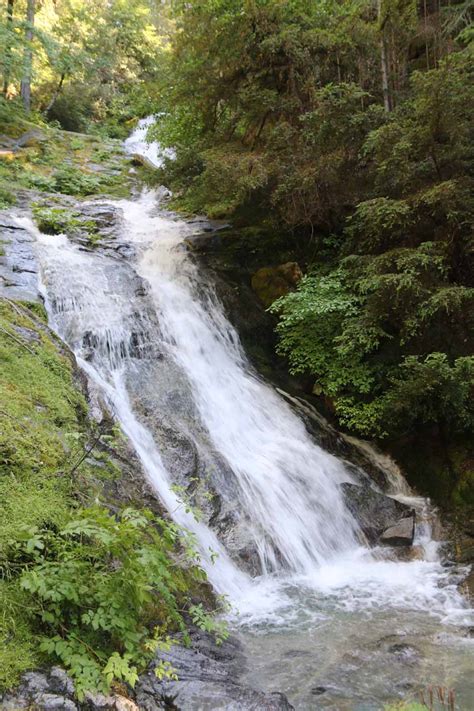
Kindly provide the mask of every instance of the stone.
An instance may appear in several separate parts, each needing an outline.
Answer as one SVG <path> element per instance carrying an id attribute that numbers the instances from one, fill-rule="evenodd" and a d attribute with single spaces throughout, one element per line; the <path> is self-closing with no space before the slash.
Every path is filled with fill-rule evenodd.
<path id="1" fill-rule="evenodd" d="M 295 262 L 288 262 L 275 267 L 264 267 L 260 269 L 252 276 L 251 283 L 252 288 L 266 308 L 268 307 L 278 298 L 285 295 L 294 290 L 301 279 L 303 275 L 300 266 Z"/>
<path id="2" fill-rule="evenodd" d="M 31 129 L 18 138 L 16 142 L 16 146 L 20 148 L 34 147 L 48 140 L 45 134 L 41 130 L 37 129 Z"/>
<path id="3" fill-rule="evenodd" d="M 74 686 L 71 679 L 67 675 L 65 671 L 57 667 L 53 667 L 49 672 L 34 671 L 23 674 L 20 684 L 14 691 L 6 693 L 0 700 L 0 711 L 18 711 L 22 709 L 35 709 L 39 711 L 78 711 L 78 706 L 74 699 Z"/>
<path id="4" fill-rule="evenodd" d="M 85 697 L 85 705 L 88 711 L 139 711 L 139 708 L 134 701 L 120 694 L 114 694 L 106 695 L 99 693 L 86 692 Z"/>
<path id="5" fill-rule="evenodd" d="M 415 529 L 415 519 L 414 514 L 412 516 L 402 519 L 396 524 L 386 529 L 381 535 L 379 540 L 382 544 L 394 546 L 411 546 L 413 542 Z"/>
<path id="6" fill-rule="evenodd" d="M 375 545 L 382 543 L 386 545 L 410 545 L 413 540 L 414 522 L 414 512 L 411 507 L 392 498 L 376 491 L 369 484 L 359 485 L 345 482 L 340 486 L 347 506 L 358 523 L 370 544 Z M 403 523 L 403 527 L 393 533 L 387 534 L 389 530 Z M 410 530 L 411 541 L 407 544 L 407 535 Z M 385 537 L 384 541 L 380 540 L 383 533 Z M 397 540 L 403 540 L 405 543 L 398 543 Z"/>
<path id="7" fill-rule="evenodd" d="M 8 149 L 13 148 L 15 144 L 15 140 L 11 137 L 4 134 L 0 134 L 0 148 L 4 149 Z"/>
<path id="8" fill-rule="evenodd" d="M 311 689 L 311 694 L 314 695 L 321 695 L 325 693 L 326 693 L 327 689 L 325 686 L 316 686 Z"/>
<path id="9" fill-rule="evenodd" d="M 219 647 L 211 635 L 195 629 L 191 633 L 191 647 L 185 647 L 177 644 L 165 653 L 160 653 L 158 659 L 170 663 L 176 671 L 179 680 L 158 680 L 152 667 L 139 681 L 136 688 L 136 699 L 139 708 L 144 711 L 157 711 L 164 708 L 182 711 L 261 711 L 291 711 L 293 708 L 282 693 L 266 693 L 240 684 L 240 678 L 245 668 L 245 661 L 240 643 L 235 638 L 228 638 Z"/>
<path id="10" fill-rule="evenodd" d="M 3 253 L 0 257 L 0 295 L 15 300 L 41 302 L 38 285 L 38 267 L 36 255 L 34 249 L 34 238 L 23 228 L 19 225 L 12 216 L 7 214 L 0 217 L 0 244 Z"/>

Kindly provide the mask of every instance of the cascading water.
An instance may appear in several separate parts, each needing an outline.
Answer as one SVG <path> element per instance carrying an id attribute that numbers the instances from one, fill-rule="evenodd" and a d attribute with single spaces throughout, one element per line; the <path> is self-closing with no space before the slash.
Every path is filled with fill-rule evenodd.
<path id="1" fill-rule="evenodd" d="M 441 634 L 440 620 L 466 625 L 468 611 L 447 569 L 442 566 L 431 543 L 427 559 L 403 563 L 385 559 L 359 544 L 357 526 L 344 505 L 338 484 L 352 479 L 342 462 L 317 446 L 289 405 L 253 372 L 213 290 L 204 286 L 199 271 L 183 247 L 183 240 L 199 229 L 161 210 L 157 192 L 144 191 L 138 199 L 114 203 L 124 216 L 121 231 L 131 257 L 124 259 L 117 250 L 85 251 L 65 237 L 36 234 L 46 303 L 53 326 L 74 350 L 83 369 L 108 402 L 136 450 L 148 478 L 171 515 L 196 536 L 210 580 L 219 592 L 227 594 L 240 613 L 233 619 L 254 662 L 250 680 L 284 689 L 300 709 L 315 708 L 311 694 L 314 672 L 305 655 L 315 656 L 328 681 L 339 676 L 333 669 L 350 635 L 354 645 L 374 644 L 373 635 L 408 635 L 411 630 L 429 641 L 430 660 L 440 658 L 433 637 Z M 253 580 L 241 567 L 229 541 L 187 512 L 175 489 L 174 450 L 166 454 L 166 433 L 176 428 L 213 473 L 211 478 L 226 491 L 227 509 L 245 530 L 246 540 L 257 551 L 262 574 Z M 318 707 L 353 708 L 340 699 L 359 698 L 376 702 L 404 691 L 394 677 L 392 660 L 380 652 L 376 660 L 345 661 L 346 667 L 361 668 L 362 680 L 350 678 L 351 696 L 341 691 L 318 698 Z M 158 147 L 144 143 L 149 120 L 145 120 L 129 140 L 126 148 L 156 164 L 162 159 Z M 458 676 L 464 674 L 466 663 L 464 640 L 448 657 Z M 388 681 L 380 689 L 376 680 L 363 677 L 379 664 Z M 290 661 L 295 649 L 304 655 L 297 671 Z M 416 673 L 430 681 L 425 668 Z M 357 709 L 381 708 L 368 704 Z"/>

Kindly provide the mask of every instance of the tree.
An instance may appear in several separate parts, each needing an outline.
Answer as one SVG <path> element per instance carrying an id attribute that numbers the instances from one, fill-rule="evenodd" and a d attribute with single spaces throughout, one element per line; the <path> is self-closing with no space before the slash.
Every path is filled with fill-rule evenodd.
<path id="1" fill-rule="evenodd" d="M 13 22 L 14 4 L 14 0 L 7 0 L 6 28 L 6 32 L 4 54 L 5 54 L 4 61 L 4 70 L 3 95 L 6 97 L 8 93 L 10 70 L 11 54 L 11 44 L 12 40 L 11 38 Z"/>
<path id="2" fill-rule="evenodd" d="M 26 14 L 25 37 L 24 60 L 24 71 L 22 79 L 20 92 L 25 110 L 29 112 L 31 108 L 31 85 L 33 65 L 33 47 L 34 27 L 36 7 L 36 0 L 27 0 Z"/>

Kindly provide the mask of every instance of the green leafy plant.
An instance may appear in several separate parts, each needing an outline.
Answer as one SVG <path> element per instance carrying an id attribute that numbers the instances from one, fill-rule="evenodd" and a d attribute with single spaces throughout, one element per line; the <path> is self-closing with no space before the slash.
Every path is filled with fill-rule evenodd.
<path id="1" fill-rule="evenodd" d="M 102 506 L 72 512 L 67 522 L 59 528 L 26 526 L 15 541 L 10 541 L 8 548 L 8 561 L 4 563 L 4 576 L 16 580 L 28 599 L 29 617 L 42 637 L 40 650 L 65 666 L 74 679 L 80 696 L 88 689 L 108 690 L 113 680 L 121 680 L 133 686 L 142 670 L 151 659 L 162 641 L 168 645 L 170 631 L 187 632 L 184 616 L 187 610 L 197 625 L 216 634 L 220 641 L 226 634 L 224 626 L 214 621 L 203 607 L 189 604 L 191 585 L 205 581 L 205 575 L 192 558 L 187 560 L 189 570 L 185 573 L 172 556 L 184 534 L 173 524 L 156 518 L 149 511 L 125 509 L 117 516 L 113 516 Z M 160 665 L 158 671 L 159 676 L 173 676 L 173 669 Z"/>
<path id="2" fill-rule="evenodd" d="M 32 209 L 34 219 L 40 231 L 46 234 L 58 234 L 70 231 L 76 231 L 81 227 L 82 223 L 78 218 L 80 214 L 67 208 L 57 207 L 51 207 L 38 204 L 33 204 Z"/>
<path id="3" fill-rule="evenodd" d="M 54 191 L 69 195 L 89 195 L 99 191 L 101 180 L 98 176 L 92 174 L 88 174 L 72 166 L 57 169 L 53 174 L 54 184 Z"/>

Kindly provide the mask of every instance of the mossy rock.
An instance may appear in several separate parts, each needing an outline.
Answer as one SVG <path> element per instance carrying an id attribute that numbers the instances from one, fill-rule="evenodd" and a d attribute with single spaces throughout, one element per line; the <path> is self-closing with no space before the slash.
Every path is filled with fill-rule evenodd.
<path id="1" fill-rule="evenodd" d="M 251 282 L 252 288 L 257 295 L 264 306 L 268 308 L 275 300 L 287 294 L 295 289 L 302 276 L 302 272 L 299 266 L 296 262 L 288 262 L 275 267 L 264 267 L 258 270 L 252 277 Z"/>

